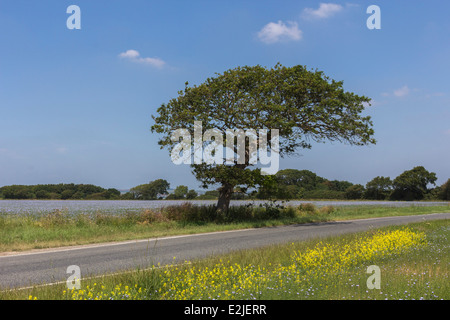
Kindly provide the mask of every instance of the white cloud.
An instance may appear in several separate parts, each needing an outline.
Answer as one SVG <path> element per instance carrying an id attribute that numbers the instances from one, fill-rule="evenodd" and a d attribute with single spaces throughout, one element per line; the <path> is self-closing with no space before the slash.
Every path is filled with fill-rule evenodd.
<path id="1" fill-rule="evenodd" d="M 407 85 L 404 86 L 396 90 L 394 90 L 393 94 L 397 97 L 401 97 L 405 96 L 409 94 L 410 90 Z"/>
<path id="2" fill-rule="evenodd" d="M 409 88 L 407 85 L 404 85 L 404 86 L 398 89 L 394 90 L 391 92 L 384 92 L 380 94 L 384 97 L 394 96 L 397 97 L 403 97 L 409 94 L 411 90 Z"/>
<path id="3" fill-rule="evenodd" d="M 135 50 L 131 49 L 119 54 L 119 57 L 122 58 L 127 59 L 134 62 L 151 65 L 158 68 L 162 68 L 165 64 L 165 61 L 162 60 L 158 58 L 145 57 L 141 57 L 139 52 Z"/>
<path id="4" fill-rule="evenodd" d="M 303 16 L 309 18 L 316 18 L 320 19 L 327 18 L 335 14 L 343 9 L 343 6 L 339 5 L 340 4 L 326 3 L 320 3 L 319 7 L 318 9 L 306 8 L 303 11 Z"/>
<path id="5" fill-rule="evenodd" d="M 127 51 L 122 53 L 119 55 L 121 58 L 125 58 L 134 59 L 139 57 L 140 55 L 138 51 L 134 50 L 130 49 L 132 50 L 127 50 Z"/>
<path id="6" fill-rule="evenodd" d="M 302 30 L 298 29 L 298 25 L 296 22 L 292 22 L 288 21 L 287 23 L 288 25 L 281 21 L 276 22 L 278 23 L 271 22 L 264 26 L 258 33 L 258 37 L 261 41 L 269 44 L 285 40 L 290 40 L 297 41 L 302 39 Z"/>

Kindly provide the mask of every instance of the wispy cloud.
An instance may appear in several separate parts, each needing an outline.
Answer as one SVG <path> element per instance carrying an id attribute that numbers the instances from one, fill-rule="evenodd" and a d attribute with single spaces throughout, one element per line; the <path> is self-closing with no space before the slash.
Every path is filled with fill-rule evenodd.
<path id="1" fill-rule="evenodd" d="M 258 38 L 263 42 L 269 44 L 278 42 L 283 41 L 298 41 L 302 39 L 302 31 L 298 28 L 298 24 L 295 22 L 288 21 L 286 25 L 283 21 L 278 21 L 277 23 L 271 22 L 264 26 L 258 33 Z"/>
<path id="2" fill-rule="evenodd" d="M 343 10 L 343 6 L 338 4 L 330 3 L 320 3 L 319 8 L 317 9 L 309 8 L 305 8 L 302 13 L 302 16 L 306 18 L 322 19 L 330 17 Z"/>
<path id="3" fill-rule="evenodd" d="M 393 90 L 391 94 L 391 92 L 383 92 L 381 95 L 385 97 L 393 96 L 398 97 L 402 97 L 407 96 L 410 92 L 411 91 L 407 85 L 405 85 L 400 88 Z"/>
<path id="4" fill-rule="evenodd" d="M 138 63 L 140 63 L 150 65 L 159 68 L 161 68 L 167 63 L 159 58 L 143 57 L 141 57 L 139 52 L 135 50 L 131 49 L 119 54 L 119 57 L 125 59 Z"/>
<path id="5" fill-rule="evenodd" d="M 427 94 L 426 95 L 425 97 L 427 98 L 440 97 L 444 97 L 445 95 L 445 93 L 441 92 L 435 92 Z"/>
<path id="6" fill-rule="evenodd" d="M 398 97 L 402 97 L 408 95 L 410 91 L 410 90 L 407 85 L 404 86 L 398 89 L 393 91 L 394 96 Z"/>

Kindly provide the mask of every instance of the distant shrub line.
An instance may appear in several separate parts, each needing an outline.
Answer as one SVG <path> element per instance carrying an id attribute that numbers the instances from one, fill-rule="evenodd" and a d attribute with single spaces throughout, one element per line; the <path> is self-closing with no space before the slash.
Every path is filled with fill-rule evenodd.
<path id="1" fill-rule="evenodd" d="M 365 186 L 345 181 L 325 179 L 308 170 L 284 169 L 274 175 L 271 183 L 261 186 L 250 191 L 245 188 L 236 187 L 231 198 L 237 200 L 253 199 L 270 200 L 293 200 L 297 199 L 314 200 L 326 199 L 341 200 L 401 200 L 405 201 L 420 200 L 450 200 L 450 179 L 440 187 L 436 185 L 436 174 L 428 171 L 423 166 L 418 166 L 401 174 L 392 180 L 388 177 L 378 176 L 368 182 Z M 170 186 L 169 182 L 163 179 L 157 179 L 146 184 L 142 184 L 132 188 L 127 192 L 123 194 L 118 190 L 113 188 L 107 189 L 98 186 L 87 184 L 57 184 L 35 185 L 30 186 L 20 185 L 5 186 L 0 188 L 0 199 L 53 199 L 114 200 L 155 200 L 159 199 L 176 200 L 216 200 L 219 196 L 219 190 L 210 190 L 200 195 L 195 191 L 183 185 L 176 186 L 172 194 L 168 192 Z"/>
<path id="2" fill-rule="evenodd" d="M 17 185 L 5 186 L 0 188 L 0 198 L 9 199 L 44 199 L 67 200 L 72 199 L 79 200 L 83 199 L 90 200 L 103 200 L 120 199 L 121 194 L 119 190 L 113 188 L 107 189 L 90 184 L 75 184 L 72 183 L 68 184 L 51 184 L 29 185 Z"/>

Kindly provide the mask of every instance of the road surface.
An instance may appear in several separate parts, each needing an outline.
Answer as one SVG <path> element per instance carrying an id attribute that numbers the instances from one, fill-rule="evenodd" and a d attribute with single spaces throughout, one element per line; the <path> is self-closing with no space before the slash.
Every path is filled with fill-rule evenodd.
<path id="1" fill-rule="evenodd" d="M 66 281 L 70 275 L 66 271 L 69 266 L 75 265 L 80 268 L 82 278 L 140 268 L 147 268 L 153 265 L 179 263 L 218 254 L 226 253 L 235 250 L 254 248 L 277 244 L 363 231 L 374 228 L 390 225 L 398 225 L 436 219 L 450 219 L 450 213 L 437 213 L 435 214 L 377 218 L 334 222 L 314 223 L 285 226 L 210 233 L 111 243 L 30 251 L 21 253 L 6 253 L 0 254 L 0 290 Z"/>

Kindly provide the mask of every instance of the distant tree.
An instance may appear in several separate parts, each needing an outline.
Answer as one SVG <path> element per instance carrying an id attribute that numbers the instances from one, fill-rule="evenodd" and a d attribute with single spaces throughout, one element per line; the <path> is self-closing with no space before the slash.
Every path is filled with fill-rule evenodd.
<path id="1" fill-rule="evenodd" d="M 195 199 L 198 195 L 198 194 L 195 190 L 191 189 L 187 192 L 186 197 L 186 199 Z"/>
<path id="2" fill-rule="evenodd" d="M 125 193 L 120 195 L 120 199 L 123 200 L 133 200 L 135 199 L 135 195 L 131 192 L 127 192 Z"/>
<path id="3" fill-rule="evenodd" d="M 2 187 L 2 192 L 6 200 L 7 199 L 31 199 L 35 196 L 30 187 L 29 186 L 21 185 L 10 185 L 12 186 L 8 186 Z"/>
<path id="4" fill-rule="evenodd" d="M 167 189 L 171 186 L 166 180 L 162 179 L 158 179 L 147 184 L 142 184 L 130 189 L 130 191 L 134 196 L 135 199 L 144 200 L 153 200 L 157 199 L 158 194 L 163 194 L 167 193 Z"/>
<path id="5" fill-rule="evenodd" d="M 108 190 L 107 188 L 108 199 L 117 199 L 119 198 L 121 193 L 120 192 L 120 191 L 114 188 L 109 188 Z"/>
<path id="6" fill-rule="evenodd" d="M 196 199 L 203 200 L 216 200 L 218 198 L 219 192 L 216 190 L 209 190 L 204 193 L 205 194 L 198 195 Z"/>
<path id="7" fill-rule="evenodd" d="M 173 194 L 175 199 L 184 199 L 186 196 L 188 192 L 188 187 L 183 185 L 180 185 L 176 187 Z"/>
<path id="8" fill-rule="evenodd" d="M 83 192 L 79 191 L 75 192 L 72 196 L 71 199 L 79 200 L 85 198 L 85 194 Z"/>
<path id="9" fill-rule="evenodd" d="M 378 200 L 383 200 L 387 199 L 392 191 L 392 181 L 389 177 L 377 176 L 366 184 L 366 188 L 365 192 L 363 196 L 365 199 Z"/>
<path id="10" fill-rule="evenodd" d="M 317 184 L 322 182 L 326 180 L 318 176 L 314 173 L 308 170 L 284 169 L 276 173 L 276 179 L 278 184 L 283 185 L 295 185 L 306 190 L 312 190 L 316 188 Z"/>
<path id="11" fill-rule="evenodd" d="M 441 186 L 439 194 L 439 199 L 444 200 L 450 201 L 450 179 L 449 179 Z"/>
<path id="12" fill-rule="evenodd" d="M 44 190 L 38 190 L 35 194 L 37 199 L 48 199 L 50 198 L 50 194 Z"/>
<path id="13" fill-rule="evenodd" d="M 350 183 L 352 182 L 345 181 L 335 180 L 331 180 L 333 181 L 328 181 L 328 183 L 327 184 L 330 190 L 346 192 L 345 191 L 354 184 Z"/>
<path id="14" fill-rule="evenodd" d="M 359 184 L 355 184 L 348 187 L 345 191 L 345 198 L 347 199 L 354 200 L 361 199 L 365 190 L 364 186 L 363 186 Z"/>
<path id="15" fill-rule="evenodd" d="M 67 189 L 61 192 L 61 199 L 65 200 L 71 198 L 72 196 L 75 192 L 73 190 Z"/>
<path id="16" fill-rule="evenodd" d="M 409 201 L 414 200 L 420 200 L 424 198 L 425 194 L 429 191 L 428 186 L 430 184 L 434 185 L 437 178 L 435 173 L 427 171 L 423 166 L 418 166 L 404 172 L 394 179 L 393 184 L 393 191 L 390 196 L 391 199 L 396 200 L 405 200 Z"/>

